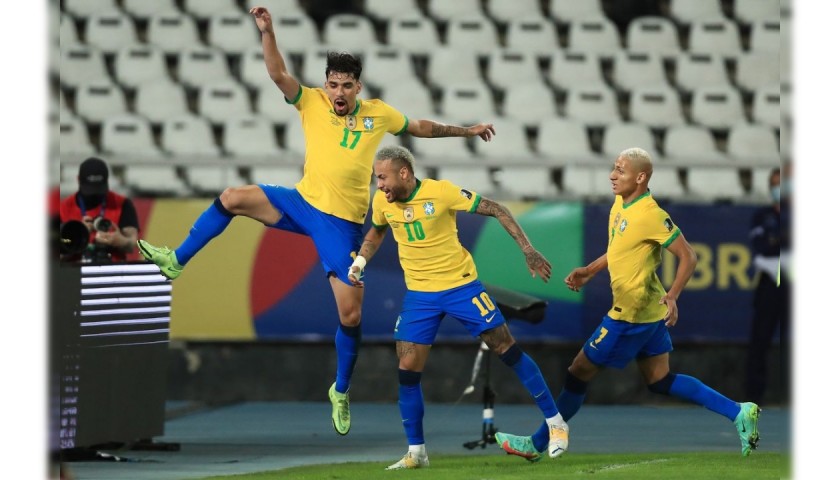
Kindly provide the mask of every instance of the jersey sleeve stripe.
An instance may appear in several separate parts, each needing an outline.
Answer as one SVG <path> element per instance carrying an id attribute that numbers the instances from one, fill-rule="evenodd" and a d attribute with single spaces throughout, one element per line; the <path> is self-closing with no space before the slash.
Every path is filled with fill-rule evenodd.
<path id="1" fill-rule="evenodd" d="M 405 132 L 409 124 L 409 119 L 404 114 L 404 124 L 402 128 L 397 132 L 393 135 L 398 136 Z"/>
<path id="2" fill-rule="evenodd" d="M 681 233 L 680 229 L 678 227 L 675 231 L 667 241 L 662 244 L 663 247 L 667 248 Z"/>
<path id="3" fill-rule="evenodd" d="M 292 105 L 297 103 L 300 99 L 302 95 L 303 91 L 303 86 L 299 84 L 299 89 L 297 94 L 293 100 L 290 100 L 284 96 L 284 99 L 287 104 L 291 104 Z"/>
<path id="4" fill-rule="evenodd" d="M 470 213 L 474 213 L 477 208 L 479 204 L 481 199 L 481 195 L 477 193 L 476 192 L 475 198 L 473 204 L 469 210 L 467 211 Z"/>

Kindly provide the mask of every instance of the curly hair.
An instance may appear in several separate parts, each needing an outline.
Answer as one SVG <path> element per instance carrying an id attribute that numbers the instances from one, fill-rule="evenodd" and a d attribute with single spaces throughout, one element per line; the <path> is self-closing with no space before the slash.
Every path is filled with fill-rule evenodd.
<path id="1" fill-rule="evenodd" d="M 347 52 L 329 52 L 327 56 L 327 63 L 325 73 L 326 77 L 329 77 L 330 72 L 344 73 L 352 76 L 354 79 L 359 80 L 362 72 L 362 65 L 360 60 L 355 56 Z"/>

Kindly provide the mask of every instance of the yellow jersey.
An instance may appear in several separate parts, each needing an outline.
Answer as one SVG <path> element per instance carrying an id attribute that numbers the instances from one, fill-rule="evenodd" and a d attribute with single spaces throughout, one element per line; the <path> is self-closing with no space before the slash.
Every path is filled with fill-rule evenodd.
<path id="1" fill-rule="evenodd" d="M 461 211 L 474 212 L 480 201 L 480 196 L 476 193 L 459 187 L 446 180 L 418 179 L 416 187 L 407 200 L 388 203 L 382 191 L 375 192 L 372 205 L 372 223 L 377 229 L 389 226 L 398 245 L 399 260 L 404 273 L 406 285 L 409 290 L 425 292 L 439 292 L 464 285 L 477 279 L 477 270 L 471 254 L 462 246 L 457 235 L 456 212 Z"/>
<path id="2" fill-rule="evenodd" d="M 391 106 L 379 99 L 369 100 L 357 99 L 355 108 L 352 113 L 342 117 L 335 114 L 327 94 L 323 89 L 301 86 L 298 95 L 292 100 L 286 102 L 293 104 L 299 112 L 305 139 L 304 175 L 295 187 L 305 200 L 322 212 L 356 223 L 364 223 L 370 203 L 370 189 L 373 159 L 385 132 L 398 135 L 405 131 L 408 125 L 408 118 Z"/>
<path id="3" fill-rule="evenodd" d="M 624 204 L 621 196 L 617 196 L 610 212 L 609 243 L 607 250 L 607 259 L 614 304 L 607 315 L 613 319 L 636 323 L 649 323 L 663 319 L 667 311 L 667 306 L 657 303 L 666 293 L 656 272 L 661 262 L 662 249 L 671 244 L 681 233 L 665 211 L 661 209 L 648 191 L 628 204 Z"/>

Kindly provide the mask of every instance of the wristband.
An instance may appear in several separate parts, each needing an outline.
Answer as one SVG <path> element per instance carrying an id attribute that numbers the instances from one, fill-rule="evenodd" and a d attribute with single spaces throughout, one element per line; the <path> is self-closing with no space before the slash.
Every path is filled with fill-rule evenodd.
<path id="1" fill-rule="evenodd" d="M 348 276 L 354 277 L 357 282 L 362 278 L 365 266 L 366 266 L 366 260 L 363 256 L 357 255 L 348 271 Z M 357 273 L 353 272 L 353 267 L 359 267 L 359 272 Z"/>

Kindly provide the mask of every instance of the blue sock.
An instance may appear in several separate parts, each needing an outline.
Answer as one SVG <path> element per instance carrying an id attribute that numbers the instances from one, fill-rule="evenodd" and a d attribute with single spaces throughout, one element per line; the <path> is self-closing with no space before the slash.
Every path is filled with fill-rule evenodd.
<path id="1" fill-rule="evenodd" d="M 337 358 L 336 391 L 340 393 L 346 393 L 350 385 L 350 380 L 356 363 L 361 337 L 361 330 L 360 326 L 351 327 L 345 326 L 340 324 L 335 337 L 335 342 Z"/>
<path id="2" fill-rule="evenodd" d="M 530 356 L 523 352 L 517 344 L 513 344 L 508 350 L 503 353 L 500 357 L 504 363 L 511 367 L 516 373 L 519 379 L 529 392 L 542 412 L 545 418 L 549 418 L 558 414 L 558 410 L 551 396 L 549 389 L 539 368 Z"/>
<path id="3" fill-rule="evenodd" d="M 707 386 L 695 377 L 686 375 L 669 373 L 665 378 L 648 386 L 649 390 L 657 393 L 675 396 L 702 406 L 734 421 L 740 410 L 740 405 Z"/>
<path id="4" fill-rule="evenodd" d="M 190 231 L 187 237 L 175 251 L 175 255 L 178 262 L 181 266 L 185 266 L 193 256 L 215 237 L 222 233 L 229 224 L 235 215 L 228 211 L 222 204 L 220 199 L 216 198 L 213 204 L 202 213 L 195 222 Z"/>
<path id="5" fill-rule="evenodd" d="M 568 372 L 567 373 L 563 388 L 556 400 L 556 404 L 561 415 L 567 423 L 575 415 L 583 404 L 586 394 L 586 390 L 588 383 L 581 380 Z M 547 425 L 543 422 L 538 430 L 532 436 L 532 441 L 535 447 L 538 451 L 542 451 L 547 448 L 549 440 L 549 434 Z"/>
<path id="6" fill-rule="evenodd" d="M 400 369 L 398 370 L 399 380 L 399 407 L 403 425 L 409 445 L 420 445 L 425 443 L 423 431 L 424 401 L 420 381 L 422 373 Z"/>

